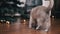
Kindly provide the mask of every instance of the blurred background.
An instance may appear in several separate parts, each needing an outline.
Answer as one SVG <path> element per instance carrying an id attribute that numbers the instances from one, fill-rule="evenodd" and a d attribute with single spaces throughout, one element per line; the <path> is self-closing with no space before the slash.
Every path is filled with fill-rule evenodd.
<path id="1" fill-rule="evenodd" d="M 42 5 L 42 0 L 37 0 L 39 1 L 35 0 L 0 0 L 0 18 L 1 16 L 0 21 L 8 21 L 12 22 L 16 21 L 16 19 L 17 17 L 27 19 L 29 19 L 30 10 L 34 7 L 39 6 L 37 5 Z"/>
<path id="2" fill-rule="evenodd" d="M 17 20 L 16 18 L 19 17 L 20 18 L 29 19 L 30 10 L 35 7 L 39 5 L 42 5 L 42 0 L 0 0 L 0 21 L 8 21 L 13 22 Z M 51 14 L 52 12 L 51 16 L 53 16 L 55 18 L 60 18 L 60 3 L 59 2 L 60 0 L 54 0 L 54 5 L 51 11 L 52 11 Z"/>

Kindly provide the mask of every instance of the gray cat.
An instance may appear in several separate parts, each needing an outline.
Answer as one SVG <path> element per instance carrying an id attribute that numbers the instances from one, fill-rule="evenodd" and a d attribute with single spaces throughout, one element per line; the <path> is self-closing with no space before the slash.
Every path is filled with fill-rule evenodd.
<path id="1" fill-rule="evenodd" d="M 49 1 L 49 5 L 47 7 L 42 5 L 43 6 L 38 6 L 34 8 L 32 8 L 30 15 L 29 28 L 32 28 L 32 24 L 35 19 L 37 21 L 37 25 L 36 29 L 39 29 L 39 27 L 43 27 L 41 28 L 45 30 L 43 31 L 48 31 L 49 27 L 50 29 L 51 23 L 50 19 L 51 11 L 51 10 L 54 4 L 54 0 L 43 0 L 45 1 Z M 44 4 L 44 3 L 43 2 L 43 4 Z"/>

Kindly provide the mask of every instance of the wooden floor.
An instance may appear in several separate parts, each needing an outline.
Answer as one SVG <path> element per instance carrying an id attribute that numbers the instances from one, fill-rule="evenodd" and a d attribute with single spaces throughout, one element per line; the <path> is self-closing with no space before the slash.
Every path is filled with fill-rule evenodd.
<path id="1" fill-rule="evenodd" d="M 53 18 L 51 19 L 52 25 L 49 31 L 48 32 L 37 30 L 33 29 L 29 29 L 28 26 L 28 21 L 19 20 L 18 18 L 18 21 L 16 23 L 8 24 L 0 24 L 0 34 L 60 34 L 60 19 L 55 19 Z M 19 21 L 20 21 L 20 22 L 19 23 Z"/>

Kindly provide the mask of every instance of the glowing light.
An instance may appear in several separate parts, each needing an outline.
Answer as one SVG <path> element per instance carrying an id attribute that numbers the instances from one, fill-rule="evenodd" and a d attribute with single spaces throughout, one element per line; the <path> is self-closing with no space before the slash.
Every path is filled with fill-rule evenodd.
<path id="1" fill-rule="evenodd" d="M 3 22 L 3 20 L 0 21 Z"/>
<path id="2" fill-rule="evenodd" d="M 10 24 L 10 22 L 8 21 L 5 22 L 8 24 Z"/>
<path id="3" fill-rule="evenodd" d="M 24 23 L 26 21 L 24 18 Z"/>
<path id="4" fill-rule="evenodd" d="M 22 24 L 26 24 L 26 20 L 24 18 L 24 23 Z"/>
<path id="5" fill-rule="evenodd" d="M 53 18 L 55 17 L 53 16 L 52 16 Z"/>

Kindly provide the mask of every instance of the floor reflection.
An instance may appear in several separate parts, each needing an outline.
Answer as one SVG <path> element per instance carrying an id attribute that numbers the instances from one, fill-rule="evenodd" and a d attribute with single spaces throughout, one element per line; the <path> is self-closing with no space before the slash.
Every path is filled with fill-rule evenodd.
<path id="1" fill-rule="evenodd" d="M 29 29 L 28 26 L 28 21 L 27 21 L 24 19 L 20 20 L 22 19 L 18 18 L 17 19 L 16 23 L 8 24 L 0 24 L 0 34 L 60 34 L 60 23 L 59 25 L 60 20 L 59 22 L 60 19 L 53 19 L 52 17 L 51 21 L 52 19 L 52 25 L 49 31 L 47 32 L 41 30 Z"/>

